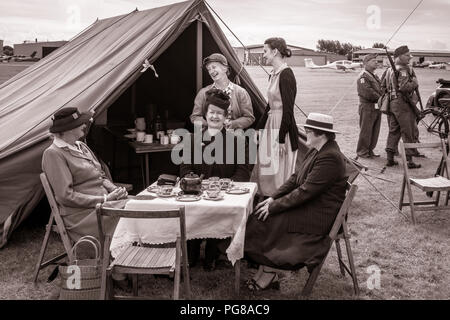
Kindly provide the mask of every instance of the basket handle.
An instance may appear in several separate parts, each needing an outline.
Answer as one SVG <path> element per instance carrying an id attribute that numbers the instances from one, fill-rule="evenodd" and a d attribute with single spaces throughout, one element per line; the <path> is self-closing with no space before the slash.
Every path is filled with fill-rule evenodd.
<path id="1" fill-rule="evenodd" d="M 98 240 L 91 236 L 84 236 L 77 241 L 72 248 L 72 255 L 76 261 L 77 259 L 78 261 L 77 254 L 77 249 L 78 245 L 84 242 L 91 243 L 95 250 L 95 258 L 96 260 L 99 259 L 99 250 L 97 244 L 99 245 L 99 244 Z"/>

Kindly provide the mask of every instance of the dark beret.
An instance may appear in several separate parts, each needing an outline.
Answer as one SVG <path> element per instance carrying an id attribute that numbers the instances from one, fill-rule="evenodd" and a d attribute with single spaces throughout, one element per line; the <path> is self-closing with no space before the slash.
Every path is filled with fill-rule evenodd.
<path id="1" fill-rule="evenodd" d="M 230 104 L 230 97 L 222 90 L 213 88 L 213 89 L 208 90 L 206 93 L 206 105 L 207 107 L 211 104 L 220 108 L 226 111 L 228 108 Z"/>

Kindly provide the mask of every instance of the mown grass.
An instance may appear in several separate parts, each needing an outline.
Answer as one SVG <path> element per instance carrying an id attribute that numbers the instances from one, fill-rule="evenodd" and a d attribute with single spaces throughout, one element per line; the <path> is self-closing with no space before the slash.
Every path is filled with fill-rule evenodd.
<path id="1" fill-rule="evenodd" d="M 419 213 L 419 222 L 416 226 L 399 214 L 393 206 L 371 186 L 367 180 L 360 175 L 355 182 L 359 188 L 350 210 L 349 226 L 352 237 L 351 241 L 361 293 L 358 299 L 448 299 L 450 295 L 450 258 L 448 246 L 450 235 L 450 211 Z M 355 157 L 355 150 L 359 132 L 357 111 L 358 105 L 355 83 L 357 72 L 343 73 L 332 71 L 310 71 L 303 68 L 294 68 L 299 88 L 297 103 L 306 114 L 313 111 L 328 113 L 346 93 L 341 102 L 332 112 L 337 128 L 342 133 L 336 138 L 343 152 L 350 157 Z M 45 281 L 51 269 L 43 270 L 36 287 L 31 281 L 45 228 L 35 221 L 28 221 L 17 230 L 6 247 L 0 251 L 0 299 L 51 299 L 57 289 L 57 281 L 47 285 Z M 200 267 L 191 269 L 193 298 L 201 300 L 214 299 L 234 299 L 234 269 L 223 269 L 207 273 Z M 361 159 L 362 163 L 369 167 L 367 179 L 394 203 L 398 203 L 402 174 L 401 167 L 388 168 L 384 173 L 380 173 L 385 161 L 384 148 L 387 135 L 386 119 L 383 115 L 379 142 L 375 151 L 383 156 L 373 160 Z M 352 283 L 349 277 L 341 277 L 334 246 L 325 263 L 310 299 L 356 299 L 352 294 Z M 246 290 L 243 283 L 256 270 L 247 268 L 245 261 L 242 265 L 240 299 L 301 299 L 300 292 L 307 278 L 307 271 L 303 269 L 296 272 L 283 272 L 280 291 L 269 290 L 255 295 Z M 156 298 L 171 298 L 173 282 L 169 279 L 157 279 L 145 276 L 140 282 L 142 294 L 152 295 Z M 424 102 L 436 86 L 435 81 L 439 78 L 449 77 L 450 73 L 440 70 L 417 70 Z M 413 170 L 414 174 L 425 175 L 434 173 L 439 161 L 438 152 L 424 151 L 427 159 L 417 159 L 424 169 Z M 381 271 L 380 288 L 371 290 L 366 286 L 369 275 L 366 268 L 376 265 Z M 267 77 L 263 70 L 257 67 L 249 67 L 249 73 L 264 94 L 267 87 Z M 48 254 L 54 254 L 63 249 L 56 235 L 51 236 Z M 427 133 L 421 125 L 421 141 L 431 141 L 437 137 Z M 296 110 L 297 122 L 305 121 L 300 111 Z M 384 181 L 373 177 L 379 177 L 390 181 Z M 409 208 L 403 210 L 409 215 Z"/>

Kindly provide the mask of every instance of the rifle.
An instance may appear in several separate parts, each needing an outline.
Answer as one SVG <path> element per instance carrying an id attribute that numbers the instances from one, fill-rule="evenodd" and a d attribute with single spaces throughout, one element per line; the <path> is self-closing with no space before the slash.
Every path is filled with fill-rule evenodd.
<path id="1" fill-rule="evenodd" d="M 394 84 L 395 85 L 395 89 L 397 94 L 400 93 L 398 89 L 398 85 L 399 71 L 396 69 L 395 64 L 387 49 L 387 47 L 385 47 L 386 54 L 390 63 L 392 69 L 394 73 L 395 80 L 396 80 Z M 408 95 L 402 93 L 403 96 L 411 108 L 415 115 L 417 119 L 421 119 L 422 117 L 421 112 L 417 107 L 416 105 Z M 415 90 L 420 103 L 421 109 L 423 110 L 422 102 L 420 97 L 420 93 L 418 92 L 418 88 L 415 89 Z"/>

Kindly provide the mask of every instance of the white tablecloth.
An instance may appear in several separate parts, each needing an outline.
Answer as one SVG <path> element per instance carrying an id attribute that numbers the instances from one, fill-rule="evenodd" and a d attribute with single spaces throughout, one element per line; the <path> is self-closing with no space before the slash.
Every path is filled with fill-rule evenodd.
<path id="1" fill-rule="evenodd" d="M 251 192 L 240 195 L 227 194 L 223 191 L 224 200 L 212 201 L 203 199 L 193 202 L 179 202 L 174 198 L 157 198 L 150 200 L 131 200 L 126 204 L 126 209 L 141 210 L 162 210 L 185 206 L 187 239 L 210 238 L 223 238 L 232 237 L 232 241 L 226 252 L 228 259 L 233 263 L 243 257 L 245 233 L 247 218 L 253 207 L 253 199 L 257 190 L 257 184 L 249 182 L 242 183 L 234 182 L 236 186 L 249 188 Z M 177 219 L 135 219 L 121 218 L 116 228 L 110 248 L 113 256 L 117 256 L 122 248 L 135 242 L 142 243 L 157 244 L 174 242 L 179 232 L 179 224 Z M 138 195 L 155 195 L 145 190 Z"/>

